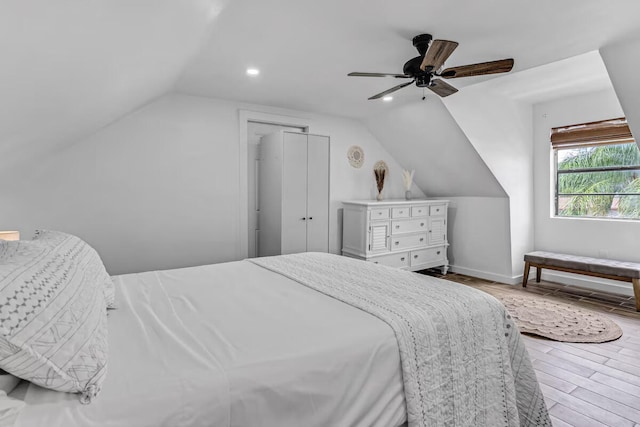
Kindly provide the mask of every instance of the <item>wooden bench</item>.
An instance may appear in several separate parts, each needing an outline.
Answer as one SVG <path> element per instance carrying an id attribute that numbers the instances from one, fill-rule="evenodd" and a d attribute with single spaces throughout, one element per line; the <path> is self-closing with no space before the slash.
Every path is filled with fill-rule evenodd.
<path id="1" fill-rule="evenodd" d="M 527 284 L 530 267 L 536 267 L 536 282 L 540 282 L 541 276 L 541 268 L 549 269 L 621 281 L 632 282 L 634 291 L 636 306 L 636 310 L 640 312 L 640 263 L 627 262 L 612 260 L 579 256 L 557 253 L 540 251 L 536 251 L 524 255 L 525 265 L 523 279 L 523 288 Z"/>

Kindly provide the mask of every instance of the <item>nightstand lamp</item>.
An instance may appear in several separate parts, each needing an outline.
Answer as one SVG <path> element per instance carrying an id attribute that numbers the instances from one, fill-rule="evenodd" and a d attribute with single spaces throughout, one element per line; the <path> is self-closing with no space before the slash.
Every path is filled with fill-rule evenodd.
<path id="1" fill-rule="evenodd" d="M 0 240 L 8 240 L 12 241 L 19 240 L 20 236 L 19 231 L 0 231 Z"/>

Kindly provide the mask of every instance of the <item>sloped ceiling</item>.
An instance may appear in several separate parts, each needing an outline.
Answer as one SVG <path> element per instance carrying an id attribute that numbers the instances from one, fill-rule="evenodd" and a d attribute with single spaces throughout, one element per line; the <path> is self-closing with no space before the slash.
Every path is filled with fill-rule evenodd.
<path id="1" fill-rule="evenodd" d="M 466 137 L 440 99 L 436 97 L 430 97 L 424 101 L 403 105 L 371 118 L 366 121 L 367 126 L 376 137 L 404 168 L 416 171 L 415 182 L 429 197 L 477 196 L 482 197 L 506 197 L 506 193 Z"/>
<path id="2" fill-rule="evenodd" d="M 395 79 L 346 77 L 349 71 L 400 72 L 405 61 L 417 54 L 410 41 L 413 36 L 425 32 L 461 43 L 446 65 L 457 65 L 510 57 L 516 58 L 515 74 L 626 40 L 640 38 L 640 2 L 629 0 L 616 1 L 616 13 L 603 13 L 603 2 L 594 0 L 515 2 L 507 0 L 449 2 L 444 0 L 395 2 L 385 0 L 351 1 L 249 0 L 60 0 L 14 0 L 0 3 L 0 170 L 75 142 L 167 92 L 174 91 L 259 104 L 361 118 L 404 167 L 415 168 L 419 183 L 428 194 L 503 195 L 503 189 L 481 164 L 481 159 L 437 98 L 421 102 L 422 90 L 411 86 L 395 93 L 392 104 L 368 101 L 367 97 L 399 83 Z M 459 89 L 496 78 L 487 76 L 452 80 Z M 452 160 L 449 166 L 429 167 L 434 151 Z M 453 172 L 459 163 L 480 178 L 474 182 Z M 247 66 L 260 67 L 262 74 L 252 80 L 244 74 Z M 433 175 L 446 169 L 448 180 L 438 181 Z"/>
<path id="3" fill-rule="evenodd" d="M 210 25 L 225 5 L 226 0 L 59 0 L 11 0 L 0 3 L 0 170 L 39 153 L 46 153 L 65 144 L 69 144 L 170 90 L 183 69 L 207 39 Z"/>
<path id="4" fill-rule="evenodd" d="M 640 11 L 640 2 L 633 0 L 617 1 L 613 12 L 599 0 L 543 0 L 532 2 L 501 0 L 482 1 L 466 0 L 455 2 L 443 0 L 394 2 L 386 0 L 327 0 L 321 1 L 275 0 L 270 1 L 234 0 L 222 13 L 206 46 L 186 70 L 176 88 L 187 93 L 354 117 L 372 117 L 390 108 L 381 102 L 366 101 L 368 97 L 398 84 L 398 79 L 346 77 L 350 71 L 401 72 L 403 64 L 418 53 L 411 44 L 412 36 L 427 32 L 438 38 L 458 41 L 460 45 L 447 62 L 447 66 L 458 65 L 514 57 L 516 72 L 582 54 L 626 38 L 640 37 L 640 27 L 637 22 Z M 408 87 L 394 94 L 394 105 L 405 105 L 421 99 L 422 89 Z M 450 81 L 460 88 L 493 77 L 475 77 Z M 261 73 L 257 79 L 249 79 L 244 72 L 248 66 L 260 67 Z"/>

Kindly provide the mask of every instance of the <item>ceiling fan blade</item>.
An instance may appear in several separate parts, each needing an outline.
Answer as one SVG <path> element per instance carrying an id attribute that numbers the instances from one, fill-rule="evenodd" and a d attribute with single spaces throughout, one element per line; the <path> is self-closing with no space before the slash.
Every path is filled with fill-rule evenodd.
<path id="1" fill-rule="evenodd" d="M 369 100 L 373 100 L 381 98 L 385 96 L 411 84 L 415 82 L 415 80 L 413 80 L 413 81 L 401 84 L 389 89 L 385 91 L 368 98 Z"/>
<path id="2" fill-rule="evenodd" d="M 446 68 L 439 76 L 449 79 L 450 78 L 456 78 L 483 75 L 509 72 L 513 67 L 515 61 L 511 58 L 501 60 L 486 62 L 456 67 Z"/>
<path id="3" fill-rule="evenodd" d="M 421 71 L 435 71 L 439 69 L 458 46 L 458 42 L 443 40 L 434 40 L 426 53 L 420 67 Z M 430 66 L 430 70 L 426 68 Z"/>
<path id="4" fill-rule="evenodd" d="M 356 72 L 352 72 L 347 75 L 350 76 L 371 77 L 385 77 L 406 78 L 410 78 L 410 76 L 402 74 L 382 73 L 376 73 Z"/>
<path id="5" fill-rule="evenodd" d="M 445 97 L 454 94 L 459 90 L 444 81 L 440 79 L 433 79 L 428 87 L 432 91 L 442 97 Z"/>

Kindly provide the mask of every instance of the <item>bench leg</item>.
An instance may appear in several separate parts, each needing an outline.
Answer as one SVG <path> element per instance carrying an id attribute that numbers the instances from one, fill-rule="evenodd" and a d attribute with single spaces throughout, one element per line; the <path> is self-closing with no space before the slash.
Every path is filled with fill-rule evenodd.
<path id="1" fill-rule="evenodd" d="M 525 265 L 523 275 L 523 281 L 522 286 L 525 287 L 527 287 L 526 286 L 528 279 L 530 267 L 530 263 L 526 261 L 525 260 Z"/>
<path id="2" fill-rule="evenodd" d="M 632 279 L 633 285 L 635 298 L 636 306 L 636 311 L 640 311 L 640 279 L 638 278 L 634 278 Z"/>
<path id="3" fill-rule="evenodd" d="M 536 281 L 538 284 L 541 280 L 541 267 L 537 266 L 536 269 Z"/>

